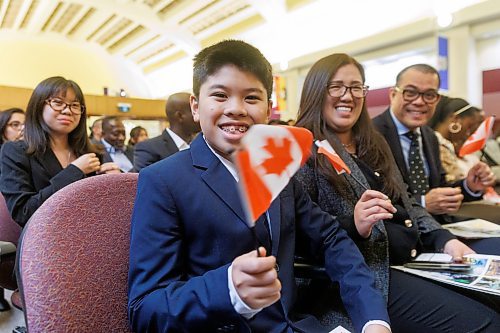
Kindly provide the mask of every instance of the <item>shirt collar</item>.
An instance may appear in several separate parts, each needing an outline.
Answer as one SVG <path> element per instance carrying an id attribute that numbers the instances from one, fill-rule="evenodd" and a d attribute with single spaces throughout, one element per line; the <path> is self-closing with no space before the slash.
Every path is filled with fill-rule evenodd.
<path id="1" fill-rule="evenodd" d="M 111 154 L 115 154 L 116 152 L 120 152 L 124 153 L 124 148 L 120 149 L 113 146 L 105 140 L 103 139 L 101 139 L 101 141 L 103 145 L 107 152 Z"/>
<path id="2" fill-rule="evenodd" d="M 396 127 L 398 135 L 400 136 L 404 135 L 410 131 L 410 129 L 403 124 L 403 123 L 399 121 L 393 112 L 391 108 L 390 110 L 390 114 Z M 414 131 L 420 135 L 420 127 L 419 127 Z"/>
<path id="3" fill-rule="evenodd" d="M 169 128 L 164 129 L 167 131 L 167 132 L 171 137 L 179 150 L 183 150 L 188 148 L 191 146 L 178 135 Z"/>
<path id="4" fill-rule="evenodd" d="M 227 159 L 223 157 L 214 150 L 207 141 L 204 135 L 203 134 L 203 138 L 208 147 L 221 162 L 231 174 L 233 177 L 237 182 L 239 181 L 239 177 L 235 166 L 232 162 Z"/>

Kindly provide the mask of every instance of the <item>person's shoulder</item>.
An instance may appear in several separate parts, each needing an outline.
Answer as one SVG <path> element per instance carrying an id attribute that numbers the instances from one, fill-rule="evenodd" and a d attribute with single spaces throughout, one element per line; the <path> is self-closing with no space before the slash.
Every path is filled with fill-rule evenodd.
<path id="1" fill-rule="evenodd" d="M 25 141 L 21 140 L 17 141 L 11 141 L 5 142 L 2 146 L 2 150 L 12 152 L 25 152 L 27 148 L 27 145 Z"/>
<path id="2" fill-rule="evenodd" d="M 373 123 L 377 125 L 382 124 L 386 121 L 388 113 L 389 113 L 389 109 L 387 109 L 383 111 L 383 112 L 372 118 Z"/>
<path id="3" fill-rule="evenodd" d="M 162 141 L 163 141 L 162 136 L 163 135 L 159 135 L 152 138 L 150 138 L 136 144 L 135 147 L 136 151 L 138 149 L 150 148 L 148 147 L 154 146 Z"/>
<path id="4" fill-rule="evenodd" d="M 162 174 L 167 172 L 174 175 L 179 170 L 185 170 L 187 165 L 192 165 L 192 161 L 189 148 L 171 155 L 159 161 L 145 167 L 141 169 L 141 173 L 144 172 Z"/>

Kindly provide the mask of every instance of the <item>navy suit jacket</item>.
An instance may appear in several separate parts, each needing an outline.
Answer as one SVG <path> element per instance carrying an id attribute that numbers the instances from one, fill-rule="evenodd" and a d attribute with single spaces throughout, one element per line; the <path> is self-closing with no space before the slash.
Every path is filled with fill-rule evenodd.
<path id="1" fill-rule="evenodd" d="M 440 157 L 439 144 L 433 129 L 425 125 L 420 127 L 423 146 L 424 155 L 429 167 L 429 171 L 428 180 L 430 189 L 441 187 L 461 187 L 464 197 L 464 201 L 478 200 L 480 197 L 471 196 L 464 188 L 462 179 L 453 183 L 448 183 L 445 178 L 446 173 L 442 166 Z M 381 114 L 373 119 L 373 123 L 380 133 L 384 136 L 390 147 L 400 171 L 406 184 L 410 184 L 408 171 L 401 146 L 399 137 L 396 126 L 391 116 L 389 108 Z M 452 222 L 450 215 L 433 215 L 441 223 L 447 223 Z M 421 202 L 420 196 L 415 196 L 418 203 Z"/>
<path id="2" fill-rule="evenodd" d="M 339 225 L 335 218 L 319 209 L 310 199 L 297 182 L 292 180 L 269 208 L 272 238 L 272 254 L 277 258 L 279 278 L 282 284 L 281 300 L 264 309 L 248 321 L 235 312 L 230 300 L 227 271 L 230 264 L 238 256 L 255 249 L 255 241 L 245 219 L 236 182 L 227 169 L 207 146 L 202 135 L 198 135 L 191 147 L 140 171 L 136 200 L 132 219 L 129 282 L 129 317 L 132 329 L 137 332 L 291 332 L 294 325 L 289 316 L 294 300 L 295 283 L 293 269 L 296 236 L 305 240 L 303 244 L 314 254 L 324 255 L 326 270 L 331 279 L 340 282 L 343 301 L 358 332 L 368 320 L 380 319 L 389 322 L 385 302 L 374 286 L 373 278 L 356 246 Z M 307 327 L 305 332 L 314 332 Z"/>
<path id="3" fill-rule="evenodd" d="M 138 172 L 143 168 L 147 166 L 163 159 L 179 151 L 178 148 L 169 133 L 165 129 L 161 135 L 155 137 L 136 144 L 134 154 L 134 169 Z"/>

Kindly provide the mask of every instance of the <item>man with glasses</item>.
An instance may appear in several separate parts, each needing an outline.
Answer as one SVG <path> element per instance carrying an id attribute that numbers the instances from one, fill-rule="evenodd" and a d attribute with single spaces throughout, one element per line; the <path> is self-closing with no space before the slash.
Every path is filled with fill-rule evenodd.
<path id="1" fill-rule="evenodd" d="M 438 91 L 440 84 L 439 74 L 435 68 L 426 64 L 416 64 L 405 68 L 397 75 L 396 84 L 390 91 L 390 107 L 382 114 L 374 118 L 374 124 L 379 131 L 387 140 L 400 170 L 414 197 L 441 223 L 449 223 L 454 221 L 448 214 L 456 212 L 463 201 L 479 200 L 487 187 L 494 184 L 495 178 L 489 167 L 484 163 L 480 162 L 470 169 L 466 178 L 450 184 L 445 181 L 445 172 L 442 167 L 440 158 L 439 145 L 433 130 L 426 124 L 433 115 L 440 97 Z"/>

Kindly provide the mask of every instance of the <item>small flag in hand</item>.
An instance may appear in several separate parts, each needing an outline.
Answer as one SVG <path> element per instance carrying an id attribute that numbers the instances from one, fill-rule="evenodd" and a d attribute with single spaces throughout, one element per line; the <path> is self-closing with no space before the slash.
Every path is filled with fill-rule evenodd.
<path id="1" fill-rule="evenodd" d="M 305 162 L 309 156 L 313 138 L 311 132 L 303 128 L 287 126 L 253 125 L 241 140 L 242 148 L 235 153 L 235 160 L 240 178 L 239 185 L 249 225 L 253 226 L 260 215 L 264 213 L 294 175 Z"/>
<path id="2" fill-rule="evenodd" d="M 491 134 L 494 121 L 494 116 L 489 116 L 484 120 L 476 130 L 465 142 L 461 148 L 459 152 L 459 157 L 462 157 L 480 150 L 483 149 L 487 141 Z"/>
<path id="3" fill-rule="evenodd" d="M 345 173 L 350 174 L 351 172 L 349 168 L 339 156 L 331 145 L 327 140 L 321 140 L 323 141 L 316 140 L 315 143 L 318 148 L 318 153 L 323 154 L 327 157 L 338 174 Z"/>

